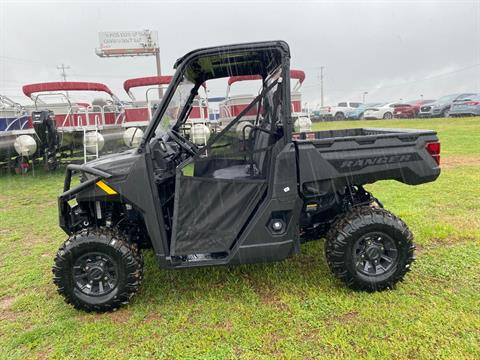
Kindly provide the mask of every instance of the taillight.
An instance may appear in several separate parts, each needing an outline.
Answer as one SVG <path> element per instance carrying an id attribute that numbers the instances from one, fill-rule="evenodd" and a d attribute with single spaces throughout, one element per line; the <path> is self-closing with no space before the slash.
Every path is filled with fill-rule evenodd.
<path id="1" fill-rule="evenodd" d="M 472 102 L 467 102 L 463 104 L 467 105 L 480 105 L 480 102 L 470 101 Z"/>
<path id="2" fill-rule="evenodd" d="M 440 153 L 441 147 L 440 142 L 431 142 L 426 144 L 426 149 L 438 165 L 440 165 Z"/>

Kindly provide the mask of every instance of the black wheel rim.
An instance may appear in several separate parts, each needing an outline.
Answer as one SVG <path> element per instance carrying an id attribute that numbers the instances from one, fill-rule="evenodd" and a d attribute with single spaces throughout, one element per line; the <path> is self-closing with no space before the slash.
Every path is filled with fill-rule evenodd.
<path id="1" fill-rule="evenodd" d="M 77 289 L 82 293 L 89 296 L 102 296 L 107 294 L 114 290 L 117 284 L 118 278 L 118 268 L 116 263 L 110 256 L 103 253 L 95 252 L 90 252 L 83 255 L 76 260 L 73 267 L 73 278 Z"/>
<path id="2" fill-rule="evenodd" d="M 389 271 L 396 266 L 398 255 L 398 250 L 394 240 L 387 234 L 379 232 L 374 232 L 372 233 L 368 233 L 360 237 L 355 243 L 353 249 L 353 254 L 356 270 L 363 275 L 372 276 L 382 275 Z"/>

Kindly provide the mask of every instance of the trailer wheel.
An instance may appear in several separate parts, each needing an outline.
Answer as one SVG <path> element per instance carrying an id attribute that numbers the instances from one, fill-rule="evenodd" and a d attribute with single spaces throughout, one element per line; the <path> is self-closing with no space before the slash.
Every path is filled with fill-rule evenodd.
<path id="1" fill-rule="evenodd" d="M 352 210 L 334 224 L 326 236 L 325 251 L 327 262 L 331 272 L 352 288 L 357 290 L 374 291 L 380 291 L 392 287 L 404 278 L 415 258 L 414 253 L 413 235 L 403 221 L 385 209 L 370 207 L 361 207 Z"/>
<path id="2" fill-rule="evenodd" d="M 123 235 L 106 229 L 83 229 L 69 238 L 60 248 L 55 258 L 52 271 L 54 276 L 53 280 L 60 294 L 64 297 L 66 302 L 81 310 L 101 312 L 113 311 L 128 303 L 138 290 L 143 277 L 143 258 L 141 253 L 134 244 L 129 243 Z"/>

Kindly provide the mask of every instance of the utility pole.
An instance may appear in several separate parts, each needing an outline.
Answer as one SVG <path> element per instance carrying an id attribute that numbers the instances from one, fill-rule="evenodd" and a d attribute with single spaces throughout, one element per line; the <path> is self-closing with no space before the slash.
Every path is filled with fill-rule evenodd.
<path id="1" fill-rule="evenodd" d="M 155 51 L 156 63 L 157 72 L 157 76 L 161 77 L 161 71 L 160 54 L 160 50 L 158 47 Z M 160 84 L 159 87 L 159 93 L 158 91 L 159 98 L 160 100 L 163 96 L 163 90 Z"/>
<path id="2" fill-rule="evenodd" d="M 324 66 L 321 66 L 320 69 L 320 75 L 321 97 L 321 107 L 325 106 L 324 105 L 324 89 L 323 85 L 324 81 L 324 76 L 323 74 Z"/>
<path id="3" fill-rule="evenodd" d="M 363 104 L 365 104 L 366 96 L 368 93 L 369 92 L 365 91 L 363 93 Z"/>
<path id="4" fill-rule="evenodd" d="M 60 76 L 64 79 L 63 80 L 65 83 L 66 81 L 67 75 L 65 70 L 70 69 L 70 67 L 65 65 L 65 64 L 62 63 L 61 66 L 57 66 L 57 69 L 62 71 L 61 72 Z"/>
<path id="5" fill-rule="evenodd" d="M 67 75 L 65 70 L 70 69 L 70 66 L 66 66 L 66 65 L 62 63 L 61 66 L 57 66 L 57 69 L 60 70 L 61 70 L 60 76 L 62 77 L 64 82 L 66 82 L 67 78 Z M 65 94 L 68 100 L 69 100 L 69 94 L 67 90 L 65 93 Z"/>

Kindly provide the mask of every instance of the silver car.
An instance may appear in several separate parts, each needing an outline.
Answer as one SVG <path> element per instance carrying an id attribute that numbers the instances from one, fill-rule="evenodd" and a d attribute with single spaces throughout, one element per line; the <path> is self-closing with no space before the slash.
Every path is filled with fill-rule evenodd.
<path id="1" fill-rule="evenodd" d="M 458 100 L 462 100 L 463 98 L 467 98 L 470 96 L 477 95 L 474 93 L 462 93 L 458 94 L 453 94 L 441 97 L 436 101 L 432 103 L 426 104 L 421 106 L 418 115 L 420 117 L 450 117 L 450 110 L 453 103 Z"/>
<path id="2" fill-rule="evenodd" d="M 480 94 L 476 94 L 472 96 L 465 97 L 460 100 L 455 100 L 451 107 L 450 112 L 450 116 L 480 116 Z"/>

